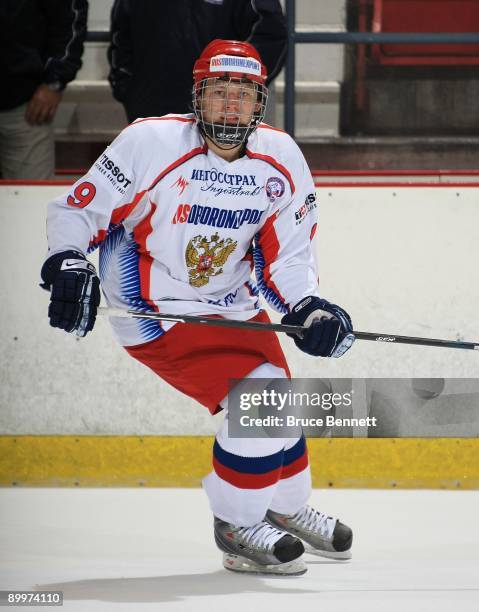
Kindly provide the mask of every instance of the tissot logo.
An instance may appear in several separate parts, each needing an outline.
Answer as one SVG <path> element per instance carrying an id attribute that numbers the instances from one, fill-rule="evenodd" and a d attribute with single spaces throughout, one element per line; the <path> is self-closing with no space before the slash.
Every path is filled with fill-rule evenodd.
<path id="1" fill-rule="evenodd" d="M 118 165 L 111 159 L 105 154 L 102 154 L 98 161 L 97 161 L 95 165 L 99 170 L 103 169 L 103 173 L 107 175 L 113 183 L 117 183 L 122 185 L 123 187 L 127 187 L 131 182 L 131 180 L 127 178 Z"/>

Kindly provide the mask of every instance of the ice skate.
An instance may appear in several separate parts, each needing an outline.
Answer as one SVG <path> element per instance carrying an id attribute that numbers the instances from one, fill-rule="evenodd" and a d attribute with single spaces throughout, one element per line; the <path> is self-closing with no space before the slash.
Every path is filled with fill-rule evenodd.
<path id="1" fill-rule="evenodd" d="M 351 559 L 351 548 L 353 536 L 351 529 L 336 519 L 317 511 L 306 505 L 293 515 L 280 514 L 269 510 L 265 519 L 273 526 L 291 534 L 303 540 L 305 547 L 305 552 L 324 557 L 341 560 Z"/>
<path id="2" fill-rule="evenodd" d="M 301 540 L 273 527 L 268 523 L 263 521 L 251 527 L 238 527 L 214 517 L 214 531 L 216 544 L 223 552 L 223 564 L 225 568 L 232 571 L 257 574 L 282 575 L 296 576 L 304 574 L 307 570 L 305 563 L 300 558 L 304 551 L 304 547 Z"/>

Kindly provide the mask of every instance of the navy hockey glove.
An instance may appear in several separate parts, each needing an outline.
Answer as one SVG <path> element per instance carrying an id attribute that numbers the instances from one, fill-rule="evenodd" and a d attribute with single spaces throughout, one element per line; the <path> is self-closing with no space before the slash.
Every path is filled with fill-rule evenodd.
<path id="1" fill-rule="evenodd" d="M 100 301 L 100 284 L 95 268 L 81 253 L 74 251 L 68 251 L 52 255 L 44 264 L 41 271 L 41 276 L 44 283 L 40 286 L 47 290 L 51 290 L 51 295 L 48 313 L 51 326 L 60 328 L 70 333 L 75 331 L 80 338 L 93 329 L 97 311 Z"/>
<path id="2" fill-rule="evenodd" d="M 355 340 L 352 325 L 351 319 L 347 312 L 338 306 L 318 297 L 310 296 L 300 301 L 291 311 L 282 318 L 282 324 L 302 325 L 308 328 L 303 337 L 301 338 L 294 334 L 288 334 L 302 351 L 313 356 L 334 357 L 340 357 L 349 349 Z"/>

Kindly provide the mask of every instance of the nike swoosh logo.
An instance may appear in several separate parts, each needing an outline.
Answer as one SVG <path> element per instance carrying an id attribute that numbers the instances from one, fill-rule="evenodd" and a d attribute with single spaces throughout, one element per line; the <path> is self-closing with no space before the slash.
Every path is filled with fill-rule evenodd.
<path id="1" fill-rule="evenodd" d="M 89 261 L 85 260 L 75 260 L 71 259 L 69 260 L 65 260 L 62 264 L 62 270 L 66 270 L 68 268 L 74 268 L 78 271 L 87 271 L 94 274 L 96 273 L 94 266 Z"/>

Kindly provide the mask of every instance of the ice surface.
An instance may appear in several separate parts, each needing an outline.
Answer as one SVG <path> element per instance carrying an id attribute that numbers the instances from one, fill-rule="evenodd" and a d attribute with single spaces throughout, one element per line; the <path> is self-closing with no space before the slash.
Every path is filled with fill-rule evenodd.
<path id="1" fill-rule="evenodd" d="M 354 528 L 353 560 L 343 563 L 307 556 L 309 572 L 298 578 L 268 578 L 239 575 L 224 570 L 212 536 L 212 519 L 204 492 L 194 489 L 0 489 L 0 589 L 62 589 L 65 598 L 64 609 L 70 611 L 176 610 L 253 612 L 261 610 L 301 612 L 376 612 L 450 612 L 453 606 L 462 612 L 479 611 L 479 491 L 433 491 L 315 490 L 311 501 L 317 508 L 339 517 Z"/>

